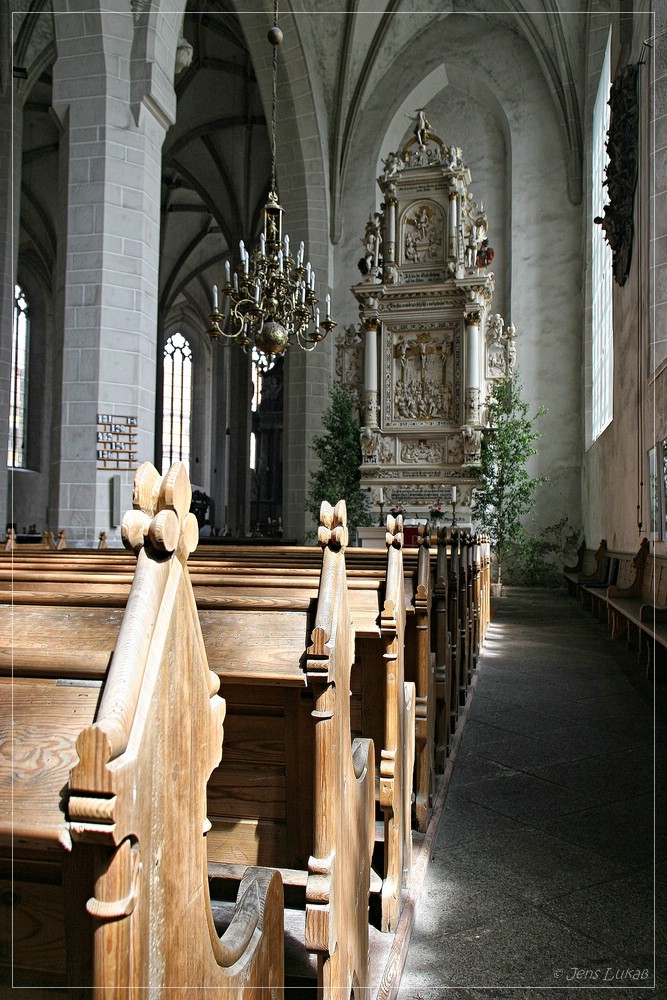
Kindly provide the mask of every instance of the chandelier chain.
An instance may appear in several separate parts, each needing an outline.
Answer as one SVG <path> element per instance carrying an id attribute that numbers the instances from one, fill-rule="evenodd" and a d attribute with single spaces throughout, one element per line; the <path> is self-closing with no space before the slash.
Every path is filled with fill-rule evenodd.
<path id="1" fill-rule="evenodd" d="M 271 190 L 276 192 L 276 166 L 277 124 L 277 78 L 278 46 L 274 44 L 272 56 L 272 115 L 271 138 Z M 278 0 L 274 0 L 274 10 L 273 27 L 277 28 L 278 12 Z"/>
<path id="2" fill-rule="evenodd" d="M 289 236 L 283 233 L 283 210 L 278 201 L 276 185 L 277 83 L 277 49 L 283 39 L 283 33 L 277 24 L 279 0 L 274 0 L 274 23 L 267 36 L 273 48 L 271 147 L 271 186 L 263 213 L 263 229 L 259 237 L 259 244 L 250 252 L 242 239 L 239 243 L 240 261 L 233 271 L 229 259 L 225 260 L 225 277 L 220 304 L 217 284 L 213 286 L 213 310 L 209 318 L 208 335 L 215 340 L 229 339 L 251 353 L 255 362 L 266 369 L 273 359 L 295 343 L 304 351 L 311 351 L 337 326 L 331 315 L 331 295 L 327 294 L 324 314 L 321 318 L 315 286 L 315 271 L 305 257 L 305 247 L 302 241 L 296 253 L 290 248 Z"/>

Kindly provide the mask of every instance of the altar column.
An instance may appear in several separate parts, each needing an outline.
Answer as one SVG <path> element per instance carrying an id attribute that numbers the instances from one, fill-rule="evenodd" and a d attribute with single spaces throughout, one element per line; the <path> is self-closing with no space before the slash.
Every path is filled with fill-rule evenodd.
<path id="1" fill-rule="evenodd" d="M 376 429 L 378 425 L 378 347 L 377 338 L 378 324 L 376 316 L 364 317 L 365 340 L 364 389 L 364 422 L 365 426 Z"/>
<path id="2" fill-rule="evenodd" d="M 479 424 L 480 420 L 480 353 L 479 349 L 480 329 L 480 315 L 478 311 L 467 311 L 464 316 L 466 336 L 465 341 L 466 356 L 465 371 L 465 424 Z"/>

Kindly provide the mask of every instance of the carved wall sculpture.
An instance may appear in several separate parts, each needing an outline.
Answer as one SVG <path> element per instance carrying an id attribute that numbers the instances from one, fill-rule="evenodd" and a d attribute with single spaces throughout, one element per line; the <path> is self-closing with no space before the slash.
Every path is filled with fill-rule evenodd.
<path id="1" fill-rule="evenodd" d="M 634 231 L 633 218 L 633 205 L 638 173 L 638 131 L 639 115 L 637 95 L 637 79 L 639 63 L 625 67 L 615 78 L 610 91 L 610 122 L 606 147 L 609 159 L 606 169 L 606 186 L 610 202 L 604 206 L 603 217 L 597 217 L 593 220 L 603 228 L 606 240 L 612 250 L 614 279 L 620 286 L 624 285 L 630 269 Z"/>

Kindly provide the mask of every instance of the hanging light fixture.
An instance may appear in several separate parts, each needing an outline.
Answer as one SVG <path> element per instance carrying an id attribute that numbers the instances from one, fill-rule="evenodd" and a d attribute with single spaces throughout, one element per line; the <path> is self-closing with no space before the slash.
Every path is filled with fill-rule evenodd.
<path id="1" fill-rule="evenodd" d="M 209 318 L 208 334 L 215 340 L 226 338 L 255 353 L 260 353 L 264 367 L 294 343 L 310 352 L 337 325 L 331 318 L 331 297 L 326 295 L 324 317 L 320 315 L 319 303 L 315 293 L 315 274 L 309 262 L 304 262 L 304 242 L 300 243 L 296 256 L 292 253 L 288 234 L 283 235 L 283 209 L 279 203 L 276 190 L 277 51 L 284 34 L 277 24 L 278 3 L 274 2 L 274 24 L 267 35 L 273 47 L 271 161 L 271 186 L 263 212 L 263 227 L 258 246 L 250 253 L 240 240 L 240 263 L 232 274 L 230 262 L 225 261 L 225 281 L 219 298 L 218 287 L 213 285 L 213 310 Z M 225 311 L 228 303 L 228 318 L 225 330 Z"/>

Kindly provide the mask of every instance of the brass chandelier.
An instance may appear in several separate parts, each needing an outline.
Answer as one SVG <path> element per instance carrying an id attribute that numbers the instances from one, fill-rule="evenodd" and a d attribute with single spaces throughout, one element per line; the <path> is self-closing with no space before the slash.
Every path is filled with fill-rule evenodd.
<path id="1" fill-rule="evenodd" d="M 229 260 L 225 261 L 225 281 L 219 298 L 217 286 L 213 285 L 213 310 L 209 318 L 208 334 L 215 340 L 226 338 L 253 353 L 259 352 L 264 368 L 294 343 L 310 352 L 337 324 L 331 319 L 331 297 L 326 295 L 324 315 L 320 314 L 319 303 L 315 293 L 315 274 L 310 263 L 304 261 L 304 242 L 300 243 L 296 256 L 291 253 L 289 235 L 283 233 L 283 212 L 276 193 L 276 124 L 277 90 L 277 51 L 284 34 L 277 25 L 278 3 L 274 1 L 274 24 L 267 34 L 273 48 L 271 161 L 271 186 L 263 212 L 263 227 L 258 246 L 250 253 L 240 240 L 240 262 L 233 273 Z"/>

